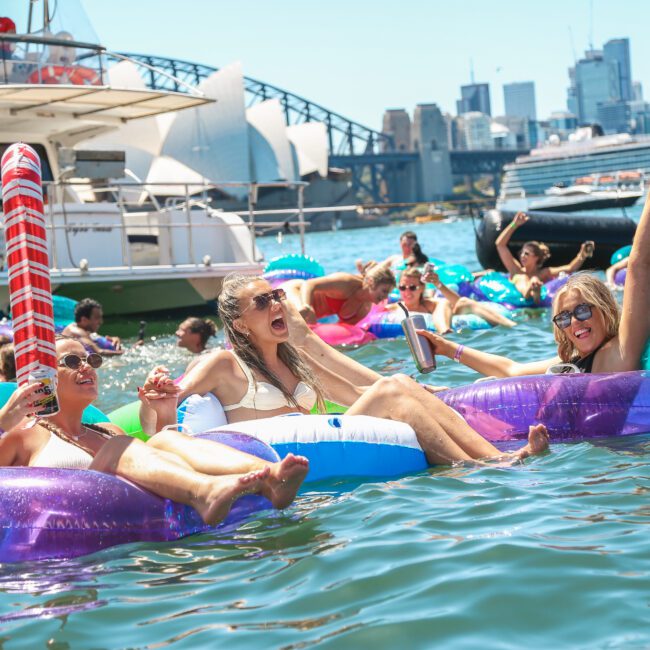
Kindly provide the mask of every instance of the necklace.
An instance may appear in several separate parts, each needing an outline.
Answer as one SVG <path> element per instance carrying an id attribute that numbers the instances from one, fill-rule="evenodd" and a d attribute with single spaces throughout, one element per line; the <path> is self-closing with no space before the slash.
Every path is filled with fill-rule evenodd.
<path id="1" fill-rule="evenodd" d="M 88 431 L 96 433 L 101 437 L 107 440 L 116 435 L 107 429 L 97 424 L 91 424 L 87 425 L 82 423 L 81 426 L 82 431 L 79 435 L 69 434 L 61 428 L 51 422 L 44 420 L 40 420 L 39 424 L 60 438 L 78 447 L 83 448 L 83 447 L 79 442 L 80 439 L 85 437 Z"/>

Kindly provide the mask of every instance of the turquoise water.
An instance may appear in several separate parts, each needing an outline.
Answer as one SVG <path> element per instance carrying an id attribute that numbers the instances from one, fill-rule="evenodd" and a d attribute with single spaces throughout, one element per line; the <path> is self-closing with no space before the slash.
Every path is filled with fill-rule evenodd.
<path id="1" fill-rule="evenodd" d="M 389 481 L 309 485 L 291 508 L 279 514 L 263 513 L 227 533 L 198 536 L 170 544 L 141 544 L 120 547 L 74 561 L 0 567 L 0 644 L 2 648 L 286 648 L 473 648 L 645 648 L 649 646 L 650 567 L 647 536 L 650 519 L 650 437 L 644 437 L 552 446 L 552 453 L 512 469 L 441 468 Z M 180 372 L 190 357 L 175 349 L 171 335 L 164 336 L 107 364 L 101 371 L 105 394 L 99 405 L 107 411 L 132 399 L 147 367 L 161 361 Z M 355 257 L 383 257 L 396 251 L 401 226 L 309 235 L 307 249 L 331 271 L 351 269 Z M 466 331 L 452 336 L 466 344 L 507 354 L 522 360 L 551 356 L 554 348 L 547 314 L 522 320 L 515 330 Z M 415 226 L 426 253 L 476 268 L 471 221 Z M 349 354 L 381 372 L 416 372 L 403 341 L 379 341 Z M 440 358 L 435 384 L 455 385 L 475 380 L 476 373 Z M 297 251 L 297 239 L 291 235 L 281 245 L 271 238 L 260 243 L 267 255 Z M 173 332 L 175 323 L 156 323 L 158 332 Z"/>

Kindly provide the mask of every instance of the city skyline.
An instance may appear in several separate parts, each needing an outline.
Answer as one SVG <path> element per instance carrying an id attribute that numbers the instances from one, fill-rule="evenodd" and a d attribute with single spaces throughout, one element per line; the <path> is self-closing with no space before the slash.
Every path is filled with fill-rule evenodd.
<path id="1" fill-rule="evenodd" d="M 593 0 L 593 21 L 589 21 L 589 0 L 575 0 L 571 3 L 549 0 L 542 9 L 508 0 L 498 0 L 488 7 L 476 0 L 454 3 L 433 2 L 425 6 L 413 0 L 404 0 L 397 12 L 393 4 L 360 1 L 350 8 L 340 0 L 331 0 L 326 9 L 289 0 L 274 6 L 251 0 L 232 5 L 221 2 L 186 0 L 181 13 L 178 3 L 165 0 L 157 2 L 154 17 L 151 3 L 128 3 L 124 0 L 101 3 L 94 0 L 83 3 L 102 43 L 112 50 L 142 52 L 196 61 L 220 67 L 237 60 L 242 61 L 247 74 L 303 96 L 379 131 L 384 110 L 405 107 L 410 113 L 418 103 L 437 103 L 444 112 L 454 113 L 461 86 L 471 84 L 470 67 L 476 83 L 489 83 L 493 115 L 504 115 L 503 85 L 519 81 L 535 82 L 538 120 L 547 118 L 552 111 L 566 111 L 566 91 L 569 84 L 568 70 L 592 43 L 597 48 L 612 38 L 630 38 L 633 81 L 650 86 L 650 43 L 641 27 L 649 22 L 650 6 L 632 0 L 619 5 Z M 141 29 L 155 18 L 155 29 Z"/>

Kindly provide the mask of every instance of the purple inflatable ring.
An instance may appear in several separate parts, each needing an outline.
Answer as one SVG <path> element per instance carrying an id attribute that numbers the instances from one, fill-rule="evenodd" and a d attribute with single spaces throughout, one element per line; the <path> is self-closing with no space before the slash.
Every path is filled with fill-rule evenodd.
<path id="1" fill-rule="evenodd" d="M 488 440 L 495 443 L 526 438 L 529 425 L 541 423 L 547 426 L 552 442 L 641 434 L 650 432 L 650 373 L 645 370 L 619 373 L 550 375 L 519 377 L 487 381 L 451 389 L 437 394 L 442 400 L 461 414 L 473 428 Z"/>
<path id="2" fill-rule="evenodd" d="M 0 564 L 48 559 L 67 559 L 91 553 L 115 545 L 135 542 L 172 541 L 188 535 L 215 529 L 205 525 L 194 508 L 160 498 L 125 480 L 95 471 L 22 467 L 0 468 Z M 277 453 L 268 445 L 251 436 L 228 432 L 212 432 L 201 435 L 272 462 L 279 460 Z M 228 517 L 217 528 L 239 521 L 253 512 L 272 507 L 264 497 L 248 495 L 236 500 Z"/>

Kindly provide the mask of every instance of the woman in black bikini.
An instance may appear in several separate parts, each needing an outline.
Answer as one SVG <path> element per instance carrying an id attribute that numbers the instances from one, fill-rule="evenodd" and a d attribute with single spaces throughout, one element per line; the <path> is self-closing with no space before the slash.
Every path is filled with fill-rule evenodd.
<path id="1" fill-rule="evenodd" d="M 457 344 L 429 332 L 421 332 L 431 343 L 436 354 L 442 354 L 486 375 L 499 377 L 541 374 L 559 363 L 574 364 L 580 372 L 619 372 L 639 369 L 641 356 L 650 335 L 650 199 L 649 195 L 636 231 L 629 260 L 622 310 L 618 306 L 613 294 L 601 280 L 586 273 L 575 274 L 555 296 L 553 307 L 554 334 L 558 347 L 558 355 L 551 359 L 529 363 L 518 363 L 506 357 L 486 353 Z"/>

